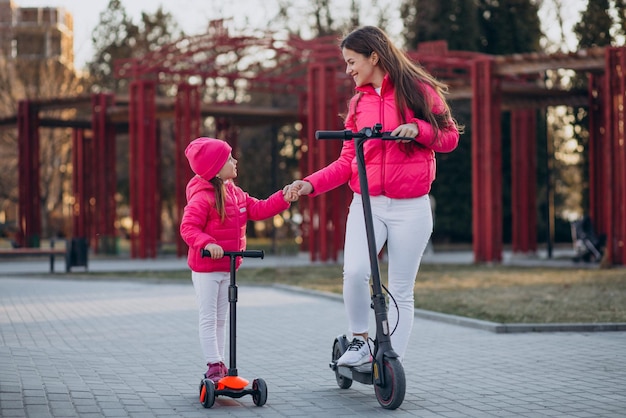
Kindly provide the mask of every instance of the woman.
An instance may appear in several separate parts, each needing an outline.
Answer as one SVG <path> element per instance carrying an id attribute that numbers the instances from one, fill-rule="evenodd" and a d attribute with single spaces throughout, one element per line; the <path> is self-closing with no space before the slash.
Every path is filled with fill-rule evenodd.
<path id="1" fill-rule="evenodd" d="M 422 256 L 432 232 L 433 221 L 428 194 L 435 176 L 435 152 L 451 152 L 458 146 L 459 130 L 444 97 L 447 88 L 419 66 L 413 63 L 396 47 L 382 30 L 376 27 L 366 26 L 354 30 L 341 41 L 340 46 L 346 66 L 346 73 L 352 77 L 356 86 L 356 93 L 350 101 L 344 123 L 346 129 L 355 131 L 381 123 L 384 131 L 394 136 L 409 137 L 415 140 L 387 141 L 372 139 L 365 142 L 364 150 L 373 214 L 376 243 L 378 251 L 387 243 L 388 259 L 388 288 L 399 308 L 389 310 L 389 323 L 391 328 L 398 326 L 390 338 L 394 349 L 402 359 L 406 350 L 413 324 L 414 308 L 414 284 Z M 347 220 L 344 250 L 344 279 L 343 294 L 352 340 L 347 350 L 337 361 L 338 365 L 355 366 L 371 361 L 371 351 L 368 342 L 369 316 L 371 299 L 369 290 L 370 268 L 361 195 L 353 141 L 345 141 L 338 159 L 322 169 L 286 187 L 285 192 L 296 192 L 300 195 L 318 196 L 347 182 L 354 193 Z"/>

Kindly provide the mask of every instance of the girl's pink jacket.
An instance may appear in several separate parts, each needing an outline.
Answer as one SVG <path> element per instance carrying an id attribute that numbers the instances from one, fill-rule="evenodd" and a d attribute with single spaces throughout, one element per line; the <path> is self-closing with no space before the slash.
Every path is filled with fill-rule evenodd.
<path id="1" fill-rule="evenodd" d="M 189 247 L 188 256 L 188 265 L 195 272 L 230 272 L 229 256 L 214 260 L 209 257 L 201 258 L 201 251 L 208 243 L 215 243 L 219 245 L 226 251 L 241 251 L 246 249 L 246 224 L 248 220 L 261 220 L 269 218 L 287 209 L 291 204 L 284 200 L 282 191 L 278 191 L 265 200 L 256 199 L 230 181 L 225 183 L 225 207 L 226 215 L 223 223 L 215 207 L 215 190 L 212 184 L 198 176 L 194 176 L 187 185 L 186 190 L 187 204 L 184 209 L 180 227 L 180 235 Z M 241 266 L 242 259 L 238 257 L 236 267 Z"/>
<path id="2" fill-rule="evenodd" d="M 419 197 L 429 193 L 436 171 L 435 152 L 445 153 L 453 151 L 458 146 L 459 134 L 455 124 L 451 123 L 449 128 L 440 132 L 436 140 L 433 127 L 427 122 L 416 118 L 408 112 L 405 116 L 407 123 L 412 122 L 417 124 L 419 133 L 415 140 L 424 146 L 415 148 L 415 152 L 410 155 L 404 153 L 400 144 L 390 140 L 372 139 L 363 143 L 370 196 L 382 195 L 398 199 Z M 394 95 L 394 88 L 387 75 L 382 83 L 380 96 L 370 84 L 356 89 L 360 92 L 351 99 L 344 128 L 355 131 L 381 123 L 385 132 L 391 132 L 402 123 L 397 114 Z M 356 193 L 361 193 L 358 175 L 354 141 L 345 141 L 338 159 L 322 169 L 308 176 L 304 179 L 312 184 L 314 189 L 310 196 L 315 196 L 326 192 L 348 182 L 351 189 Z M 443 113 L 443 104 L 440 98 L 429 85 L 417 85 L 427 95 L 435 113 Z"/>

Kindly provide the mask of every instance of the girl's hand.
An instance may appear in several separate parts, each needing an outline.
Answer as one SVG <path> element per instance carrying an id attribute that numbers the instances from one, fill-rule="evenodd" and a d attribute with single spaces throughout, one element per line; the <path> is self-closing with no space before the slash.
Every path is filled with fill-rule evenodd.
<path id="1" fill-rule="evenodd" d="M 391 136 L 409 137 L 413 138 L 417 137 L 419 133 L 419 129 L 415 123 L 408 123 L 399 126 L 391 132 Z M 395 141 L 405 143 L 411 142 L 411 140 L 406 139 Z"/>
<path id="2" fill-rule="evenodd" d="M 297 191 L 292 188 L 291 185 L 287 185 L 282 189 L 284 200 L 287 202 L 294 202 L 298 200 L 299 198 Z"/>
<path id="3" fill-rule="evenodd" d="M 224 253 L 224 251 L 222 247 L 216 244 L 212 243 L 206 245 L 205 248 L 211 255 L 212 260 L 213 259 L 219 259 L 223 257 Z"/>
<path id="4" fill-rule="evenodd" d="M 296 196 L 301 196 L 310 194 L 313 190 L 313 186 L 307 181 L 300 180 L 296 180 L 289 185 L 288 185 L 283 189 L 284 193 L 294 193 L 298 195 Z"/>

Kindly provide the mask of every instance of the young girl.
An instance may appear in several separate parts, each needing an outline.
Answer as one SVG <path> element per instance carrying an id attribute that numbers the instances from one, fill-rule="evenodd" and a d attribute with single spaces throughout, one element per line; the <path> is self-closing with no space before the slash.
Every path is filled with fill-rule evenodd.
<path id="1" fill-rule="evenodd" d="M 349 103 L 345 124 L 346 129 L 355 131 L 381 123 L 384 131 L 394 136 L 410 137 L 415 140 L 390 141 L 372 140 L 364 144 L 364 148 L 374 224 L 376 244 L 379 250 L 387 243 L 389 293 L 393 295 L 399 309 L 389 309 L 389 324 L 397 327 L 391 338 L 392 346 L 402 359 L 406 350 L 413 324 L 414 310 L 414 284 L 423 254 L 432 231 L 432 216 L 428 193 L 435 176 L 435 153 L 449 153 L 458 146 L 459 130 L 444 96 L 447 87 L 439 82 L 418 65 L 411 62 L 402 51 L 397 48 L 383 31 L 377 27 L 367 26 L 353 31 L 342 40 L 340 46 L 348 75 L 352 77 L 356 86 L 356 93 Z M 285 187 L 286 191 L 296 191 L 301 195 L 318 196 L 347 182 L 354 193 L 347 219 L 344 252 L 344 281 L 343 294 L 349 326 L 353 339 L 348 349 L 337 361 L 338 365 L 356 366 L 371 361 L 368 343 L 369 315 L 371 302 L 369 286 L 370 268 L 360 187 L 353 141 L 345 141 L 340 155 L 337 160 L 305 178 Z"/>
<path id="2" fill-rule="evenodd" d="M 187 204 L 184 211 L 180 227 L 181 236 L 189 247 L 188 256 L 188 264 L 192 271 L 192 279 L 199 308 L 199 335 L 203 354 L 208 367 L 205 377 L 216 382 L 228 373 L 224 362 L 226 317 L 228 309 L 228 288 L 230 281 L 230 260 L 223 257 L 224 251 L 243 251 L 246 247 L 246 225 L 248 220 L 262 220 L 280 213 L 290 206 L 289 202 L 297 200 L 298 196 L 294 193 L 278 191 L 265 200 L 260 200 L 250 196 L 232 182 L 237 176 L 236 161 L 231 154 L 232 148 L 223 140 L 201 137 L 192 141 L 185 150 L 185 154 L 195 175 L 188 183 L 186 189 Z M 202 248 L 210 252 L 211 257 L 202 258 L 201 253 Z M 241 265 L 242 260 L 238 257 L 237 268 Z"/>

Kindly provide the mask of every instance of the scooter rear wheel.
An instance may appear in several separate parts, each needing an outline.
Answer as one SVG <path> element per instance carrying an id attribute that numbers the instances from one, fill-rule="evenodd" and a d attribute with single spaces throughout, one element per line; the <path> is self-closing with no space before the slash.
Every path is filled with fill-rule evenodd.
<path id="1" fill-rule="evenodd" d="M 353 380 L 350 379 L 339 374 L 338 370 L 335 369 L 335 375 L 338 387 L 342 389 L 347 389 L 351 387 Z M 343 353 L 341 349 L 339 341 L 335 340 L 333 347 L 332 361 L 336 361 L 341 357 Z"/>
<path id="2" fill-rule="evenodd" d="M 252 389 L 253 387 L 254 393 L 252 394 L 254 405 L 261 407 L 266 403 L 267 399 L 267 386 L 264 380 L 260 378 L 253 380 Z"/>
<path id="3" fill-rule="evenodd" d="M 402 364 L 398 359 L 394 358 L 389 359 L 385 358 L 383 362 L 382 373 L 384 373 L 384 385 L 380 386 L 375 383 L 374 386 L 377 399 L 380 405 L 386 409 L 396 409 L 401 405 L 405 397 L 406 385 L 404 370 Z"/>

